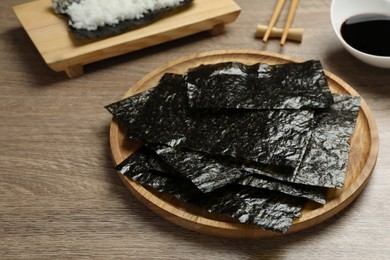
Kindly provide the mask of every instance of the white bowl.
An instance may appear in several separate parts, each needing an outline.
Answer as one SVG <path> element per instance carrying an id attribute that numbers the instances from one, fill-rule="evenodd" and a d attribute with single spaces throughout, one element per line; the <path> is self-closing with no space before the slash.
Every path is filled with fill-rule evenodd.
<path id="1" fill-rule="evenodd" d="M 390 56 L 380 56 L 368 54 L 360 51 L 352 47 L 342 38 L 340 30 L 343 23 L 349 18 L 356 15 L 361 14 L 374 13 L 381 14 L 390 15 L 390 0 L 332 0 L 330 13 L 332 25 L 335 32 L 337 36 L 345 48 L 354 56 L 364 62 L 371 65 L 384 68 L 390 68 Z"/>

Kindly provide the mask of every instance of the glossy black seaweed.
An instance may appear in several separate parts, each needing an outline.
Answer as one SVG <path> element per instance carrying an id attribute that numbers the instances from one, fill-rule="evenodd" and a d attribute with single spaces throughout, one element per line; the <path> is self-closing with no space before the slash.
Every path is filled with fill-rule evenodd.
<path id="1" fill-rule="evenodd" d="M 300 199 L 276 192 L 237 185 L 230 185 L 215 191 L 197 199 L 191 202 L 205 208 L 210 212 L 227 215 L 239 220 L 242 223 L 253 224 L 263 229 L 284 233 L 291 226 L 294 219 L 300 216 L 300 212 L 305 201 Z"/>
<path id="2" fill-rule="evenodd" d="M 143 147 L 128 157 L 115 167 L 117 171 L 131 179 L 145 186 L 150 187 L 158 191 L 170 194 L 179 199 L 186 201 L 202 195 L 201 191 L 193 184 L 190 181 L 180 177 L 173 169 L 166 165 L 163 161 L 159 160 L 158 156 L 152 151 L 144 147 Z"/>
<path id="3" fill-rule="evenodd" d="M 314 118 L 314 123 L 310 139 L 304 154 L 300 165 L 293 171 L 286 169 L 282 172 L 277 170 L 272 171 L 272 167 L 267 166 L 259 167 L 256 165 L 248 165 L 243 169 L 253 174 L 264 175 L 281 180 L 289 182 L 322 187 L 335 188 L 342 188 L 344 184 L 345 174 L 349 156 L 350 145 L 349 142 L 354 131 L 360 105 L 360 97 L 340 94 L 333 94 L 335 103 L 329 109 L 316 110 Z"/>
<path id="4" fill-rule="evenodd" d="M 204 208 L 213 213 L 229 215 L 243 223 L 255 224 L 263 229 L 284 232 L 290 227 L 294 218 L 299 217 L 301 208 L 307 199 L 325 204 L 326 188 L 342 188 L 350 149 L 349 141 L 353 133 L 359 110 L 360 98 L 334 93 L 329 100 L 327 87 L 322 82 L 324 75 L 317 62 L 311 61 L 307 63 L 275 66 L 268 70 L 260 64 L 252 66 L 259 74 L 263 70 L 265 78 L 275 72 L 288 74 L 282 70 L 291 67 L 308 66 L 307 71 L 314 71 L 312 82 L 308 79 L 288 78 L 286 85 L 303 84 L 305 89 L 313 83 L 318 93 L 304 93 L 300 98 L 270 101 L 265 107 L 272 105 L 275 110 L 261 109 L 261 105 L 255 109 L 245 97 L 225 100 L 223 105 L 218 101 L 215 105 L 216 109 L 201 105 L 199 108 L 190 103 L 195 94 L 188 90 L 188 75 L 164 74 L 157 87 L 109 105 L 106 108 L 125 129 L 128 137 L 140 140 L 147 144 L 116 167 L 118 171 L 141 184 L 171 195 Z M 225 82 L 232 81 L 237 89 L 244 91 L 248 80 L 258 80 L 250 70 L 243 79 L 241 74 L 247 69 L 244 65 L 236 63 L 223 63 L 216 66 L 216 71 L 224 70 L 223 74 Z M 220 78 L 209 75 L 211 81 L 217 82 Z M 206 69 L 207 65 L 197 68 L 193 71 Z M 314 107 L 315 109 L 303 110 L 303 108 Z"/>
<path id="5" fill-rule="evenodd" d="M 248 172 L 242 170 L 243 166 L 242 161 L 229 158 L 219 157 L 213 157 L 208 154 L 191 151 L 186 151 L 180 150 L 170 147 L 158 145 L 149 145 L 164 162 L 168 164 L 176 171 L 185 178 L 190 180 L 203 192 L 210 192 L 214 190 L 225 186 L 231 183 L 236 183 L 244 186 L 248 186 L 270 190 L 278 191 L 292 196 L 305 198 L 323 204 L 326 202 L 326 190 L 322 188 L 295 184 L 281 181 L 258 174 L 252 175 Z"/>
<path id="6" fill-rule="evenodd" d="M 269 190 L 277 191 L 291 196 L 309 199 L 309 200 L 314 201 L 321 204 L 325 204 L 326 200 L 327 190 L 322 187 L 316 187 L 286 182 L 277 180 L 272 178 L 268 178 L 260 175 L 253 174 L 244 177 L 235 183 L 245 186 L 249 186 Z"/>
<path id="7" fill-rule="evenodd" d="M 330 106 L 333 102 L 330 90 L 320 62 L 315 60 L 312 60 L 301 63 L 291 63 L 275 65 L 271 65 L 260 63 L 249 66 L 236 62 L 232 62 L 204 65 L 189 70 L 184 76 L 189 98 L 189 106 L 192 108 L 211 108 L 216 109 L 234 108 L 257 109 L 291 109 L 314 108 L 325 108 Z"/>
<path id="8" fill-rule="evenodd" d="M 294 168 L 299 164 L 301 158 L 310 133 L 310 126 L 312 122 L 313 112 L 305 110 L 249 110 L 229 111 L 229 113 L 199 115 L 191 113 L 188 107 L 186 93 L 180 75 L 165 74 L 156 88 L 111 104 L 106 107 L 126 129 L 128 137 L 138 139 L 146 142 L 167 144 L 172 147 L 183 148 L 218 155 L 238 157 L 262 163 L 269 164 L 285 165 Z"/>
<path id="9" fill-rule="evenodd" d="M 228 162 L 222 162 L 211 158 L 206 154 L 190 151 L 181 151 L 168 146 L 154 146 L 157 155 L 174 169 L 181 175 L 192 182 L 203 192 L 210 192 L 234 182 L 249 174 L 249 173 L 243 171 L 238 167 Z"/>
<path id="10" fill-rule="evenodd" d="M 249 187 L 238 185 L 228 185 L 208 193 L 203 193 L 198 189 L 188 180 L 152 169 L 146 169 L 152 165 L 142 163 L 149 160 L 145 156 L 134 154 L 136 156 L 129 156 L 124 162 L 117 166 L 117 170 L 129 178 L 147 187 L 152 188 L 157 191 L 172 195 L 179 199 L 193 204 L 206 209 L 212 213 L 224 214 L 237 219 L 243 223 L 253 224 L 263 229 L 279 232 L 286 232 L 291 225 L 293 220 L 298 217 L 305 201 L 275 192 Z M 132 173 L 131 169 L 138 169 Z"/>
<path id="11" fill-rule="evenodd" d="M 144 172 L 150 170 L 162 172 L 169 172 L 169 167 L 163 161 L 159 160 L 157 155 L 153 154 L 154 152 L 147 148 L 143 146 L 130 156 L 128 157 L 116 166 L 116 170 L 125 175 L 127 173 L 135 174 Z"/>
<path id="12" fill-rule="evenodd" d="M 335 104 L 328 109 L 322 111 L 318 111 L 315 116 L 315 123 L 309 143 L 300 166 L 294 174 L 293 178 L 295 183 L 300 183 L 310 185 L 341 189 L 344 185 L 345 175 L 349 156 L 350 146 L 350 139 L 355 130 L 355 126 L 359 111 L 360 103 L 360 97 L 347 95 L 335 94 L 334 96 Z"/>
<path id="13" fill-rule="evenodd" d="M 187 104 L 184 99 L 185 94 L 180 86 L 181 82 L 181 75 L 171 74 L 166 73 L 161 79 L 159 84 L 154 88 L 106 106 L 107 110 L 113 115 L 126 130 L 128 137 L 153 143 L 162 143 L 164 144 L 181 140 L 187 135 L 188 129 L 192 128 L 193 123 L 187 112 Z"/>

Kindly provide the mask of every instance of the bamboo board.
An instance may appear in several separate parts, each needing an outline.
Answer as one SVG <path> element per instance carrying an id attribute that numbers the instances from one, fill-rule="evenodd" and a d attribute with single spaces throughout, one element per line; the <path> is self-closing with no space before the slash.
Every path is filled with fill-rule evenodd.
<path id="1" fill-rule="evenodd" d="M 238 16 L 241 9 L 233 0 L 196 0 L 186 9 L 173 15 L 165 16 L 151 24 L 119 35 L 99 40 L 89 41 L 75 39 L 72 34 L 68 31 L 67 18 L 62 15 L 55 14 L 51 4 L 51 0 L 39 0 L 12 7 L 14 12 L 46 63 L 52 69 L 58 72 L 65 71 L 70 78 L 83 75 L 83 66 L 90 63 L 137 50 L 162 43 L 200 32 L 210 30 L 211 34 L 215 35 L 223 32 L 224 24 L 233 22 Z"/>
<path id="2" fill-rule="evenodd" d="M 357 120 L 355 132 L 351 139 L 351 147 L 344 188 L 340 190 L 330 189 L 327 195 L 327 203 L 321 206 L 314 203 L 307 203 L 302 212 L 302 216 L 294 222 L 288 233 L 299 231 L 318 224 L 330 218 L 342 210 L 354 200 L 363 189 L 368 181 L 374 168 L 378 153 L 378 136 L 376 124 L 369 108 L 362 98 L 360 112 Z M 238 223 L 234 220 L 221 215 L 211 214 L 189 204 L 180 201 L 170 196 L 149 190 L 118 173 L 125 185 L 134 195 L 138 199 L 153 211 L 165 218 L 183 227 L 203 233 L 224 237 L 243 238 L 253 238 L 279 236 L 279 233 L 263 230 L 252 225 Z M 290 62 L 301 62 L 299 60 L 276 54 L 256 51 L 213 51 L 194 55 L 170 62 L 147 75 L 130 88 L 124 97 L 130 96 L 155 86 L 163 74 L 167 72 L 176 73 L 184 73 L 190 68 L 201 64 L 236 61 L 249 65 L 259 62 L 274 64 Z M 139 144 L 126 139 L 122 130 L 114 119 L 110 127 L 110 142 L 113 159 L 116 165 L 122 161 L 139 148 Z M 359 95 L 354 89 L 341 79 L 327 70 L 325 73 L 332 92 L 354 95 Z"/>

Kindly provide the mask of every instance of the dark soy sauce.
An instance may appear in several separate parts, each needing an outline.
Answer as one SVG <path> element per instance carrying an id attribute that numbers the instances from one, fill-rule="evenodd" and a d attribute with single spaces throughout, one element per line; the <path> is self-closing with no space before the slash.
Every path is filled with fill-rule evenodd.
<path id="1" fill-rule="evenodd" d="M 341 29 L 341 34 L 344 39 L 349 45 L 362 52 L 369 54 L 381 56 L 390 56 L 390 16 L 379 14 L 361 14 L 349 18 L 342 24 Z"/>

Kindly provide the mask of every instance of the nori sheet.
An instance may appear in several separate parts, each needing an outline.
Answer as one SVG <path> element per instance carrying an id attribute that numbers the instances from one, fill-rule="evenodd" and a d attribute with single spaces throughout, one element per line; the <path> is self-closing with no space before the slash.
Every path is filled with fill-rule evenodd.
<path id="1" fill-rule="evenodd" d="M 268 164 L 284 165 L 295 168 L 299 163 L 301 158 L 310 133 L 310 126 L 312 122 L 313 113 L 309 111 L 287 110 L 261 110 L 257 111 L 248 111 L 236 113 L 203 116 L 196 120 L 195 126 L 184 141 L 177 145 L 178 148 L 184 148 L 202 152 L 214 155 L 221 155 L 241 158 L 261 163 Z"/>
<path id="2" fill-rule="evenodd" d="M 293 220 L 298 217 L 305 201 L 301 199 L 276 192 L 256 188 L 246 187 L 239 185 L 230 185 L 214 191 L 196 199 L 192 203 L 206 208 L 209 212 L 227 215 L 239 220 L 242 223 L 253 224 L 263 229 L 268 230 L 285 233 L 292 224 Z"/>
<path id="3" fill-rule="evenodd" d="M 206 193 L 222 187 L 234 182 L 249 174 L 249 173 L 243 171 L 238 167 L 227 162 L 222 162 L 211 158 L 206 154 L 188 151 L 180 151 L 168 146 L 152 146 L 151 147 L 161 159 L 167 163 L 181 175 L 185 178 L 188 179 L 198 187 L 201 191 Z"/>
<path id="4" fill-rule="evenodd" d="M 136 28 L 147 25 L 154 22 L 164 14 L 173 10 L 180 11 L 183 7 L 187 7 L 193 0 L 183 0 L 176 6 L 172 7 L 168 7 L 163 9 L 151 11 L 144 13 L 142 18 L 138 19 L 129 19 L 122 21 L 117 24 L 113 25 L 109 25 L 99 26 L 96 30 L 78 29 L 73 26 L 72 17 L 68 15 L 67 11 L 67 7 L 73 2 L 79 3 L 81 0 L 64 0 L 66 1 L 61 1 L 58 5 L 54 6 L 55 12 L 63 14 L 68 16 L 69 29 L 75 36 L 77 38 L 81 40 L 90 40 L 103 38 L 123 33 Z M 110 4 L 109 1 L 106 3 Z"/>
<path id="5" fill-rule="evenodd" d="M 158 159 L 158 156 L 152 151 L 142 146 L 141 148 L 121 162 L 121 163 L 116 166 L 116 170 L 127 177 L 141 184 L 142 185 L 150 187 L 160 192 L 164 192 L 172 195 L 181 200 L 188 201 L 188 200 L 202 195 L 201 191 L 193 184 L 189 181 L 181 177 L 172 169 L 162 161 Z"/>
<path id="6" fill-rule="evenodd" d="M 235 183 L 245 186 L 249 186 L 269 190 L 277 191 L 291 196 L 305 198 L 318 203 L 322 204 L 326 204 L 326 196 L 327 190 L 322 187 L 316 187 L 286 182 L 269 178 L 259 175 L 251 175 L 243 177 Z"/>
<path id="7" fill-rule="evenodd" d="M 172 173 L 169 166 L 165 164 L 162 160 L 159 160 L 159 158 L 155 153 L 153 157 L 153 150 L 148 149 L 144 146 L 143 146 L 135 152 L 130 156 L 129 156 L 119 164 L 116 166 L 116 170 L 123 174 L 130 173 L 135 174 L 144 172 L 148 170 L 163 172 L 168 172 Z"/>
<path id="8" fill-rule="evenodd" d="M 193 122 L 187 112 L 187 103 L 183 99 L 185 98 L 183 88 L 180 87 L 181 81 L 181 75 L 167 73 L 162 76 L 159 84 L 154 88 L 145 91 L 109 105 L 105 107 L 125 129 L 128 137 L 153 143 L 161 143 L 165 144 L 176 141 L 178 142 L 187 135 L 188 129 L 192 128 Z"/>
<path id="9" fill-rule="evenodd" d="M 182 83 L 182 76 L 173 74 L 165 74 L 156 88 L 111 104 L 106 107 L 125 128 L 129 138 L 133 138 L 147 142 L 166 144 L 173 147 L 188 149 L 211 154 L 238 157 L 266 164 L 284 165 L 295 168 L 299 163 L 308 139 L 313 116 L 313 112 L 305 110 L 247 110 L 231 111 L 227 113 L 199 115 L 192 113 L 188 107 L 188 102 L 185 89 Z"/>
<path id="10" fill-rule="evenodd" d="M 292 196 L 305 198 L 316 202 L 322 204 L 326 203 L 326 190 L 322 188 L 289 183 L 262 176 L 258 174 L 252 175 L 248 172 L 242 170 L 242 162 L 228 158 L 219 157 L 215 158 L 207 154 L 191 151 L 185 151 L 166 146 L 152 144 L 147 146 L 154 150 L 159 157 L 179 174 L 192 182 L 203 192 L 209 192 L 227 185 L 231 183 L 236 183 L 244 186 L 248 186 L 270 190 L 278 191 Z"/>
<path id="11" fill-rule="evenodd" d="M 271 166 L 260 166 L 253 163 L 245 166 L 244 170 L 254 174 L 264 175 L 284 181 L 301 184 L 315 186 L 341 189 L 344 185 L 345 174 L 348 161 L 350 148 L 349 141 L 354 131 L 360 105 L 360 97 L 340 94 L 332 94 L 335 102 L 331 107 L 326 109 L 316 110 L 314 117 L 314 123 L 309 142 L 304 154 L 300 165 L 293 171 L 289 169 L 285 169 L 285 171 L 272 170 Z"/>
<path id="12" fill-rule="evenodd" d="M 301 63 L 292 63 L 273 65 L 269 65 L 264 63 L 260 63 L 249 66 L 238 62 L 231 62 L 203 65 L 191 69 L 184 75 L 189 101 L 189 107 L 200 109 L 208 108 L 219 109 L 233 108 L 256 109 L 291 109 L 314 108 L 325 108 L 330 106 L 333 102 L 332 96 L 320 62 L 315 60 L 312 60 Z"/>
<path id="13" fill-rule="evenodd" d="M 301 164 L 294 176 L 294 182 L 297 183 L 341 189 L 344 185 L 345 175 L 349 157 L 350 145 L 350 139 L 355 130 L 355 126 L 359 111 L 360 105 L 360 97 L 338 94 L 334 95 L 335 104 L 329 108 L 316 114 L 316 123 L 312 133 L 310 141 L 305 153 Z"/>
<path id="14" fill-rule="evenodd" d="M 228 185 L 208 193 L 203 193 L 198 189 L 188 180 L 154 169 L 155 164 L 151 163 L 147 156 L 139 155 L 135 154 L 131 155 L 116 167 L 122 174 L 146 187 L 153 188 L 154 190 L 172 195 L 179 199 L 206 209 L 212 213 L 224 214 L 237 219 L 242 223 L 254 224 L 260 228 L 284 233 L 291 226 L 293 219 L 300 216 L 300 212 L 305 202 L 304 200 L 292 197 L 279 193 L 250 187 L 246 187 L 239 185 Z"/>

